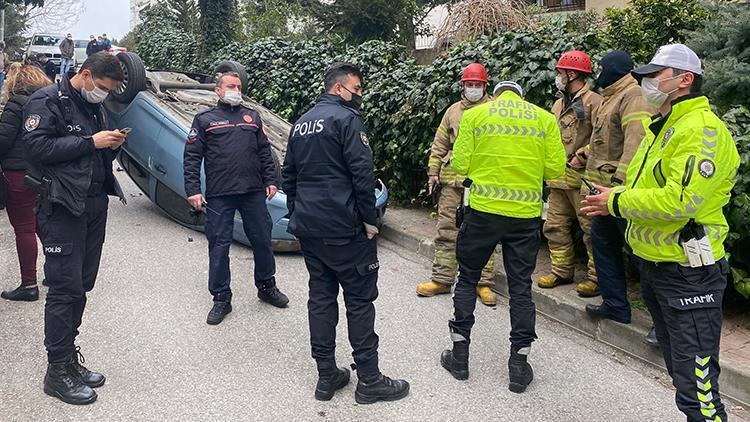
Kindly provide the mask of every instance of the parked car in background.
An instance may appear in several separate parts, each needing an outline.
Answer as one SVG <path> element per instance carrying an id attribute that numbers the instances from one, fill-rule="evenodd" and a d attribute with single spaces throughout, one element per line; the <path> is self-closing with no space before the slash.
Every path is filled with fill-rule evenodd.
<path id="1" fill-rule="evenodd" d="M 105 104 L 110 121 L 119 129 L 132 128 L 118 156 L 118 160 L 122 168 L 149 199 L 172 219 L 185 226 L 203 231 L 205 222 L 205 213 L 194 213 L 187 201 L 184 189 L 183 157 L 185 141 L 195 115 L 218 103 L 218 97 L 213 90 L 215 86 L 215 76 L 181 72 L 171 72 L 145 69 L 139 57 L 135 53 L 117 53 L 126 77 L 124 82 L 110 94 Z M 273 157 L 277 168 L 277 178 L 281 181 L 281 170 L 291 124 L 245 95 L 244 104 L 258 111 L 262 117 L 266 134 L 272 146 Z M 286 230 L 289 221 L 285 194 L 280 190 L 275 197 L 266 203 L 273 223 L 272 232 L 272 246 L 275 251 L 299 251 L 299 242 Z M 379 219 L 384 215 L 389 191 L 379 179 L 373 188 Z M 228 71 L 234 71 L 240 74 L 243 86 L 247 86 L 247 72 L 238 62 L 220 62 L 213 75 Z M 234 226 L 234 239 L 245 244 L 249 244 L 242 227 L 241 217 L 237 213 Z M 201 174 L 202 182 L 205 188 L 205 175 Z"/>
<path id="2" fill-rule="evenodd" d="M 25 61 L 29 54 L 32 53 L 36 55 L 43 54 L 50 58 L 57 68 L 57 72 L 59 73 L 61 61 L 61 52 L 59 47 L 65 35 L 56 34 L 36 33 L 30 39 L 24 55 L 23 60 Z"/>
<path id="3" fill-rule="evenodd" d="M 74 40 L 74 45 L 75 53 L 74 57 L 75 61 L 75 66 L 76 72 L 83 63 L 87 57 L 86 50 L 89 40 Z"/>

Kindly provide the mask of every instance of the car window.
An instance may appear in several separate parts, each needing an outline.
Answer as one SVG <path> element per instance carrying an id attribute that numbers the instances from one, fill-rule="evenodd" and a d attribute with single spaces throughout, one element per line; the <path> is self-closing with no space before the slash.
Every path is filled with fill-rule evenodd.
<path id="1" fill-rule="evenodd" d="M 191 212 L 191 208 L 187 200 L 160 182 L 157 181 L 155 203 L 174 219 L 184 224 L 191 225 L 200 225 L 205 224 L 205 213 L 195 214 Z"/>
<path id="2" fill-rule="evenodd" d="M 86 48 L 88 44 L 88 41 L 86 40 L 74 40 L 74 48 Z"/>
<path id="3" fill-rule="evenodd" d="M 56 46 L 60 44 L 62 40 L 62 37 L 58 37 L 50 35 L 35 35 L 32 40 L 32 45 L 39 46 Z"/>

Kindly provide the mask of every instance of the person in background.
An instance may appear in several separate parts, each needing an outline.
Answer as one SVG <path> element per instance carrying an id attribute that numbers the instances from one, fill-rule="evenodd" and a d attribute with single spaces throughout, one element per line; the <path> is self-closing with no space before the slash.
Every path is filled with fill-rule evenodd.
<path id="1" fill-rule="evenodd" d="M 73 65 L 73 60 L 75 52 L 75 48 L 73 40 L 72 34 L 68 33 L 61 43 L 60 46 L 61 56 L 60 75 L 66 75 L 68 71 Z"/>
<path id="2" fill-rule="evenodd" d="M 4 81 L 6 76 L 6 65 L 8 61 L 8 57 L 5 51 L 5 45 L 4 41 L 0 41 L 0 92 L 3 92 Z M 5 101 L 4 97 L 0 97 L 0 101 Z"/>
<path id="3" fill-rule="evenodd" d="M 112 48 L 112 44 L 110 40 L 108 38 L 106 33 L 105 33 L 101 35 L 100 46 L 100 50 L 98 51 L 107 51 Z"/>
<path id="4" fill-rule="evenodd" d="M 97 39 L 95 35 L 90 35 L 90 40 L 86 48 L 86 53 L 87 57 L 89 57 L 94 54 L 98 52 L 99 45 Z"/>
<path id="5" fill-rule="evenodd" d="M 55 65 L 49 58 L 46 54 L 39 54 L 37 57 L 41 68 L 47 76 L 52 82 L 55 82 L 57 74 L 57 69 Z"/>
<path id="6" fill-rule="evenodd" d="M 6 206 L 9 219 L 15 233 L 17 251 L 20 267 L 21 285 L 12 291 L 3 291 L 0 295 L 3 299 L 15 301 L 37 301 L 39 294 L 37 284 L 37 226 L 35 210 L 37 195 L 24 184 L 27 166 L 24 156 L 23 123 L 23 108 L 28 102 L 31 95 L 38 89 L 51 84 L 45 74 L 36 66 L 15 64 L 9 69 L 8 78 L 3 95 L 7 102 L 0 117 L 0 167 L 2 167 L 2 183 L 6 183 Z"/>

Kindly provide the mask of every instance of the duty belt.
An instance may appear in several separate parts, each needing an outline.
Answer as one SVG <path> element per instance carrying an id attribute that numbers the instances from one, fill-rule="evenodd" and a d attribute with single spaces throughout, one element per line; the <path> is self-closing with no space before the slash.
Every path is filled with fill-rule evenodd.
<path id="1" fill-rule="evenodd" d="M 104 183 L 98 182 L 92 182 L 89 187 L 88 196 L 96 196 L 101 195 L 104 189 Z"/>

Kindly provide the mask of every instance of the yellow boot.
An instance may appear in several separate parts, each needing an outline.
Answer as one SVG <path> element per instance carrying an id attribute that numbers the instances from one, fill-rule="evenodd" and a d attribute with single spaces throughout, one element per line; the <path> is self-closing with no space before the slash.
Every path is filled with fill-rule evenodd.
<path id="1" fill-rule="evenodd" d="M 586 280 L 581 282 L 577 285 L 576 290 L 581 297 L 592 297 L 599 296 L 600 294 L 599 288 L 597 283 L 590 280 Z"/>
<path id="2" fill-rule="evenodd" d="M 497 297 L 494 291 L 493 292 L 489 286 L 476 286 L 476 291 L 482 303 L 487 306 L 495 306 L 497 302 Z"/>
<path id="3" fill-rule="evenodd" d="M 553 288 L 559 285 L 565 284 L 569 284 L 573 282 L 573 279 L 565 278 L 560 277 L 554 274 L 550 274 L 541 277 L 538 281 L 538 286 L 542 288 Z"/>
<path id="4" fill-rule="evenodd" d="M 451 293 L 451 286 L 449 285 L 438 283 L 433 281 L 429 281 L 424 283 L 420 284 L 416 287 L 416 293 L 420 296 L 427 297 L 431 297 L 437 295 Z"/>

